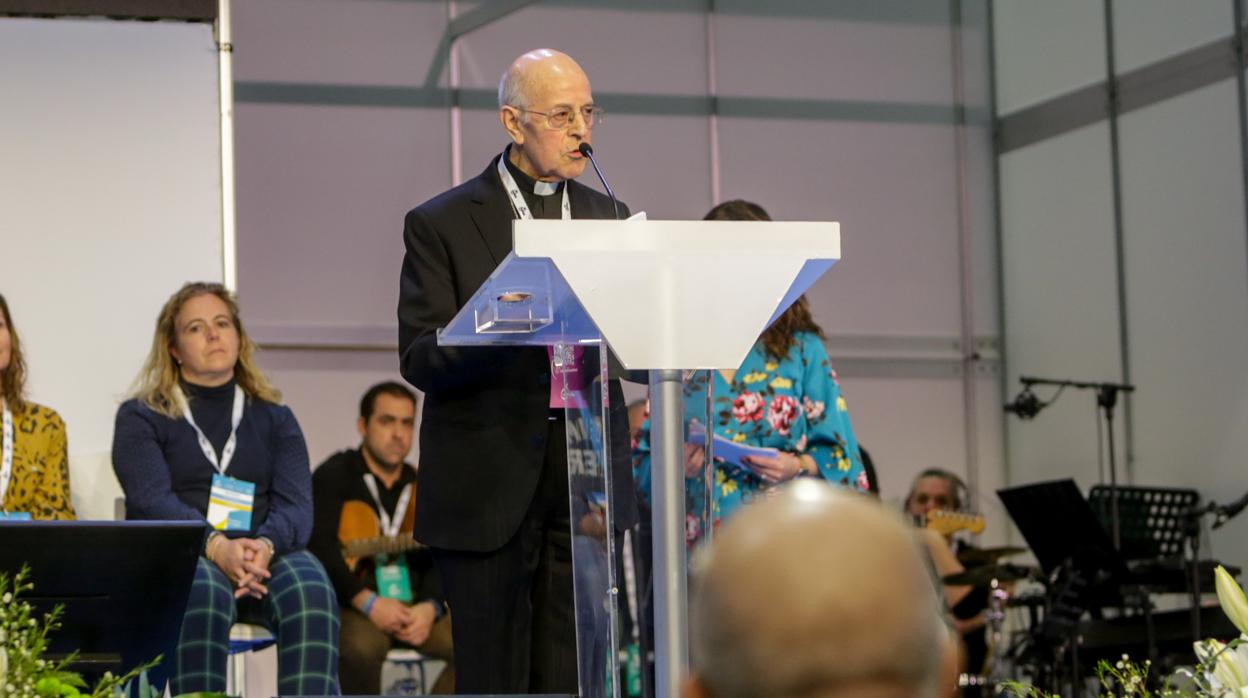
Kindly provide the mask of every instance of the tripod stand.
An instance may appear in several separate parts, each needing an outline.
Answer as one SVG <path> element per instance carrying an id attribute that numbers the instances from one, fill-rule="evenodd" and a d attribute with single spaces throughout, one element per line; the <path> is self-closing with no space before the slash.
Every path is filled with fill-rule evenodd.
<path id="1" fill-rule="evenodd" d="M 1095 391 L 1096 401 L 1099 410 L 1098 428 L 1103 417 L 1107 432 L 1110 481 L 1111 539 L 1116 550 L 1121 547 L 1121 530 L 1119 509 L 1114 425 L 1114 414 L 1119 392 L 1134 392 L 1135 386 L 1126 384 L 1099 382 L 1091 382 L 1021 376 L 1020 380 L 1024 389 L 1014 401 L 1004 406 L 1006 411 L 1016 414 L 1021 419 L 1031 419 L 1041 410 L 1054 402 L 1064 389 L 1068 387 Z M 1047 402 L 1039 400 L 1030 389 L 1038 385 L 1058 387 L 1058 392 Z M 1098 460 L 1100 455 L 1098 442 Z"/>

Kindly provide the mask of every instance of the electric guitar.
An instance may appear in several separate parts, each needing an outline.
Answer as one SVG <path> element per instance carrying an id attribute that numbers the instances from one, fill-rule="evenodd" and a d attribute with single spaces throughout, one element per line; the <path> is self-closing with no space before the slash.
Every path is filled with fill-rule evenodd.
<path id="1" fill-rule="evenodd" d="M 944 510 L 933 510 L 924 517 L 920 517 L 920 524 L 925 528 L 934 530 L 945 536 L 965 530 L 973 534 L 979 534 L 983 532 L 986 526 L 983 515 L 962 513 Z"/>

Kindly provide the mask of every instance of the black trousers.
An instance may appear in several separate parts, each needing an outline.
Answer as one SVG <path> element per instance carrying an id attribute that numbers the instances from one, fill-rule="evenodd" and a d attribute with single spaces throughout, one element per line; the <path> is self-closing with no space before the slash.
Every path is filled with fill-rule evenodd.
<path id="1" fill-rule="evenodd" d="M 502 548 L 486 553 L 433 549 L 433 559 L 454 618 L 453 633 L 456 692 L 462 694 L 578 693 L 577 661 L 565 423 L 562 418 L 551 420 L 542 474 L 534 498 L 518 531 Z"/>

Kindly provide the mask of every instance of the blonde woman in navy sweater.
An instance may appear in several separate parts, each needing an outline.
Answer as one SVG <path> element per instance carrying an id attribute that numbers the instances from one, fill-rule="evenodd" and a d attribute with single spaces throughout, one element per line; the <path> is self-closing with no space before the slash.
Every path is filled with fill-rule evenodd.
<path id="1" fill-rule="evenodd" d="M 337 693 L 338 604 L 323 567 L 306 549 L 312 526 L 311 476 L 305 441 L 293 414 L 253 362 L 254 345 L 244 331 L 235 300 L 222 285 L 189 282 L 167 301 L 159 317 L 151 351 L 137 382 L 137 392 L 117 413 L 112 462 L 126 496 L 128 519 L 205 521 L 207 530 L 172 666 L 172 693 L 225 690 L 229 627 L 238 619 L 264 624 L 273 630 L 278 642 L 279 693 L 285 695 L 320 695 Z"/>

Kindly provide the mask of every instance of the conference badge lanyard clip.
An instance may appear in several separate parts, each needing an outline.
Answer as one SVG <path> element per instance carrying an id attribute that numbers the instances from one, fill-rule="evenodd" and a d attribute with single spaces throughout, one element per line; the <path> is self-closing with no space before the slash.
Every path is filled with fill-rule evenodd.
<path id="1" fill-rule="evenodd" d="M 6 401 L 3 408 L 3 429 L 2 433 L 3 443 L 0 464 L 0 521 L 9 520 L 32 520 L 29 512 L 7 512 L 2 507 L 11 480 L 15 437 L 12 414 Z"/>
<path id="2" fill-rule="evenodd" d="M 375 570 L 378 595 L 384 598 L 393 599 L 409 604 L 413 599 L 410 576 L 405 553 L 400 553 L 392 555 L 379 554 L 376 559 Z M 364 475 L 364 481 L 376 505 L 380 531 L 386 538 L 393 538 L 398 535 L 413 492 L 413 486 L 409 483 L 404 488 L 395 507 L 393 516 L 387 513 L 382 503 L 375 477 L 371 473 Z"/>
<path id="3" fill-rule="evenodd" d="M 236 385 L 231 418 L 231 432 L 219 459 L 211 442 L 196 423 L 185 397 L 179 388 L 177 395 L 185 418 L 196 433 L 199 445 L 205 457 L 217 471 L 213 476 L 207 516 L 208 522 L 213 529 L 223 531 L 250 531 L 254 506 L 255 484 L 225 475 L 235 453 L 237 445 L 237 431 L 243 415 L 245 400 L 245 394 L 241 387 Z"/>

